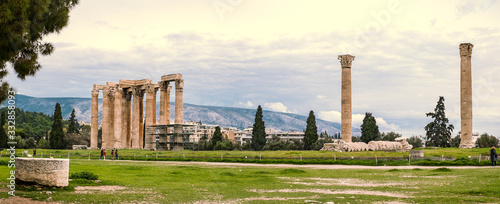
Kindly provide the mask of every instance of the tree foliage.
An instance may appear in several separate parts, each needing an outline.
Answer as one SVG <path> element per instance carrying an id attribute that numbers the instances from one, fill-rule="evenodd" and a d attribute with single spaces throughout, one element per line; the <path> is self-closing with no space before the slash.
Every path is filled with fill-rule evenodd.
<path id="1" fill-rule="evenodd" d="M 0 148 L 7 148 L 8 136 L 6 131 L 3 127 L 6 123 L 6 112 L 2 112 L 1 114 L 0 129 Z"/>
<path id="2" fill-rule="evenodd" d="M 78 122 L 76 119 L 75 110 L 76 109 L 73 109 L 70 116 L 69 123 L 70 121 L 67 131 L 69 133 L 79 133 Z"/>
<path id="3" fill-rule="evenodd" d="M 377 126 L 375 118 L 372 115 L 372 113 L 366 112 L 364 117 L 363 122 L 361 126 L 361 138 L 360 136 L 361 141 L 367 143 L 371 141 L 378 140 L 380 139 L 380 134 L 378 126 Z"/>
<path id="4" fill-rule="evenodd" d="M 266 142 L 265 122 L 263 120 L 263 115 L 261 106 L 259 105 L 257 109 L 255 117 L 255 121 L 253 125 L 252 135 L 251 146 L 253 150 L 258 151 L 262 150 Z"/>
<path id="5" fill-rule="evenodd" d="M 495 137 L 491 135 L 486 134 L 488 133 L 483 133 L 476 141 L 476 145 L 481 148 L 498 147 L 499 147 L 499 142 L 498 138 Z"/>
<path id="6" fill-rule="evenodd" d="M 386 133 L 381 133 L 380 137 L 382 141 L 395 141 L 396 138 L 398 138 L 402 137 L 402 134 L 391 131 L 392 132 Z"/>
<path id="7" fill-rule="evenodd" d="M 306 150 L 310 150 L 312 149 L 312 145 L 318 140 L 318 130 L 316 124 L 315 116 L 313 111 L 311 110 L 307 119 L 306 123 L 307 123 L 304 139 L 304 149 Z"/>
<path id="8" fill-rule="evenodd" d="M 428 123 L 425 127 L 426 132 L 427 140 L 426 146 L 449 147 L 452 145 L 450 143 L 451 139 L 451 135 L 453 131 L 454 127 L 452 124 L 447 124 L 450 122 L 446 116 L 445 111 L 445 107 L 444 102 L 445 100 L 443 96 L 440 96 L 436 106 L 433 112 L 426 113 L 426 116 L 434 119 L 433 122 Z"/>
<path id="9" fill-rule="evenodd" d="M 417 136 L 413 136 L 408 139 L 407 140 L 408 143 L 413 146 L 413 148 L 423 147 L 423 143 L 422 139 L 421 139 Z"/>
<path id="10" fill-rule="evenodd" d="M 0 103 L 7 99 L 7 90 L 9 90 L 9 84 L 3 80 L 8 73 L 6 64 L 10 61 L 18 78 L 25 80 L 26 76 L 33 76 L 41 67 L 38 61 L 39 54 L 45 55 L 49 55 L 53 52 L 54 48 L 52 44 L 42 41 L 42 38 L 52 33 L 58 33 L 67 25 L 70 11 L 78 2 L 78 0 L 5 0 L 0 2 Z"/>
<path id="11" fill-rule="evenodd" d="M 210 142 L 213 148 L 214 147 L 215 147 L 218 142 L 222 142 L 223 140 L 223 139 L 220 127 L 218 126 L 214 128 L 216 129 L 215 130 L 213 135 L 211 139 L 210 138 Z"/>
<path id="12" fill-rule="evenodd" d="M 64 139 L 64 134 L 63 130 L 62 117 L 61 108 L 59 103 L 56 103 L 53 122 L 52 127 L 50 134 L 49 141 L 51 148 L 56 149 L 63 149 L 66 147 Z"/>
<path id="13" fill-rule="evenodd" d="M 450 143 L 450 146 L 453 147 L 459 147 L 461 142 L 461 137 L 462 136 L 458 135 L 453 138 L 452 139 Z"/>

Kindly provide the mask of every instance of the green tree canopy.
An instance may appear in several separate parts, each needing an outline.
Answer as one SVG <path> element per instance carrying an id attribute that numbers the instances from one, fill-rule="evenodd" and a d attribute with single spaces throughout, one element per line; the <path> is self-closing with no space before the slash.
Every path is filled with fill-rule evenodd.
<path id="1" fill-rule="evenodd" d="M 396 138 L 402 137 L 402 134 L 391 131 L 392 132 L 386 133 L 382 133 L 381 136 L 380 135 L 382 141 L 395 141 Z"/>
<path id="2" fill-rule="evenodd" d="M 423 145 L 422 139 L 421 139 L 417 136 L 413 136 L 408 139 L 407 140 L 408 143 L 414 147 L 412 148 L 416 148 L 424 146 Z"/>
<path id="3" fill-rule="evenodd" d="M 2 112 L 1 114 L 0 129 L 0 148 L 7 148 L 8 136 L 6 130 L 4 130 L 3 126 L 5 125 L 6 121 L 6 112 Z"/>
<path id="4" fill-rule="evenodd" d="M 56 149 L 63 149 L 65 148 L 64 139 L 64 134 L 63 130 L 62 117 L 61 108 L 59 103 L 56 103 L 54 115 L 54 120 L 52 125 L 52 129 L 51 129 L 49 141 L 51 148 Z"/>
<path id="5" fill-rule="evenodd" d="M 41 67 L 38 61 L 39 54 L 45 55 L 49 55 L 53 52 L 54 48 L 52 44 L 42 41 L 43 37 L 54 32 L 58 33 L 67 25 L 70 11 L 78 2 L 78 0 L 2 0 L 0 3 L 0 89 L 0 102 L 3 102 L 7 97 L 7 90 L 9 90 L 9 84 L 2 79 L 8 74 L 6 63 L 10 62 L 19 79 L 25 80 L 26 76 L 33 76 Z"/>
<path id="6" fill-rule="evenodd" d="M 263 114 L 261 106 L 259 104 L 255 117 L 255 121 L 253 125 L 252 136 L 251 142 L 251 146 L 253 150 L 258 151 L 262 150 L 266 142 L 265 122 L 263 120 Z"/>
<path id="7" fill-rule="evenodd" d="M 306 150 L 310 150 L 312 149 L 312 145 L 318 140 L 318 131 L 315 118 L 314 112 L 311 110 L 307 119 L 306 124 L 307 122 L 306 129 L 304 139 L 304 149 Z"/>
<path id="8" fill-rule="evenodd" d="M 366 112 L 364 117 L 363 122 L 361 126 L 361 138 L 360 136 L 361 141 L 367 143 L 371 141 L 378 140 L 379 140 L 380 136 L 380 134 L 378 126 L 377 126 L 375 118 L 372 115 L 372 113 Z"/>
<path id="9" fill-rule="evenodd" d="M 488 135 L 488 133 L 483 133 L 476 141 L 476 145 L 481 148 L 499 147 L 499 140 L 495 137 L 491 135 Z"/>
<path id="10" fill-rule="evenodd" d="M 71 113 L 69 121 L 70 123 L 68 127 L 68 128 L 67 132 L 70 133 L 79 133 L 78 126 L 78 121 L 76 120 L 75 109 L 73 109 Z"/>
<path id="11" fill-rule="evenodd" d="M 447 124 L 450 122 L 446 116 L 445 111 L 445 107 L 444 102 L 445 100 L 443 96 L 440 96 L 436 106 L 433 112 L 426 113 L 426 116 L 434 119 L 433 122 L 428 123 L 425 127 L 427 139 L 426 147 L 427 146 L 450 147 L 451 135 L 453 131 L 454 127 L 452 124 Z"/>
<path id="12" fill-rule="evenodd" d="M 218 143 L 216 142 L 222 142 L 223 140 L 223 139 L 220 127 L 218 126 L 214 128 L 216 129 L 215 130 L 213 136 L 210 141 L 211 141 L 212 147 L 216 147 L 214 146 Z"/>

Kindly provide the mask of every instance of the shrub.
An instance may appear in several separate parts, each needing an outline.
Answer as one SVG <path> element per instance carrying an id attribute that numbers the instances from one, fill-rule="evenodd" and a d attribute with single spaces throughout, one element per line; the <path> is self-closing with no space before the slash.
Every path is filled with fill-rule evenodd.
<path id="1" fill-rule="evenodd" d="M 80 179 L 93 180 L 97 180 L 98 178 L 99 177 L 91 172 L 85 171 L 83 171 L 81 172 L 72 173 L 69 178 L 72 179 Z"/>

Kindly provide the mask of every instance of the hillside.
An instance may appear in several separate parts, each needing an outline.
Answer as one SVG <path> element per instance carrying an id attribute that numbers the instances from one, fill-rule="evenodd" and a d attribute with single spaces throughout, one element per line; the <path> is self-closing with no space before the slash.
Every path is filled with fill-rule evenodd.
<path id="1" fill-rule="evenodd" d="M 212 124 L 219 125 L 223 127 L 234 127 L 241 129 L 252 126 L 256 109 L 250 109 L 229 107 L 209 106 L 196 105 L 184 103 L 184 121 L 200 121 L 205 124 Z M 52 115 L 54 111 L 55 104 L 60 102 L 63 118 L 68 119 L 73 108 L 75 109 L 76 114 L 78 121 L 90 123 L 91 111 L 91 98 L 74 98 L 70 97 L 50 98 L 40 98 L 21 95 L 16 95 L 16 106 L 26 111 L 40 112 Z M 285 131 L 293 130 L 298 131 L 305 129 L 307 116 L 295 114 L 276 112 L 264 110 L 263 112 L 266 128 L 273 128 Z M 318 131 L 326 131 L 331 135 L 340 131 L 340 123 L 336 123 L 317 119 Z M 353 135 L 359 135 L 360 129 L 353 127 Z M 102 103 L 99 99 L 99 110 L 102 110 Z M 170 117 L 173 118 L 173 110 Z M 159 103 L 156 107 L 159 108 Z M 98 117 L 101 118 L 101 113 Z"/>

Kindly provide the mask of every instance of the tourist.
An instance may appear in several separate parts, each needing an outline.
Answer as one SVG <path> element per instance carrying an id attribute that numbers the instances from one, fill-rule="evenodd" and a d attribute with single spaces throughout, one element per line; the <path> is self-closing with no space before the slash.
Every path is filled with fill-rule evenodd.
<path id="1" fill-rule="evenodd" d="M 26 148 L 24 151 L 24 155 L 26 155 L 27 157 L 28 151 Z"/>
<path id="2" fill-rule="evenodd" d="M 118 160 L 119 159 L 118 156 L 118 149 L 116 149 L 115 154 L 115 159 Z"/>
<path id="3" fill-rule="evenodd" d="M 114 160 L 114 150 L 115 152 L 114 148 L 111 153 L 111 159 Z"/>
<path id="4" fill-rule="evenodd" d="M 105 148 L 104 150 L 103 148 L 103 160 L 105 160 L 106 152 Z"/>
<path id="5" fill-rule="evenodd" d="M 100 154 L 100 159 L 99 160 L 103 159 L 104 151 L 104 149 L 101 149 Z"/>
<path id="6" fill-rule="evenodd" d="M 37 156 L 36 155 L 36 148 L 34 148 L 33 151 L 33 157 Z"/>
<path id="7" fill-rule="evenodd" d="M 492 166 L 496 166 L 496 162 L 498 157 L 498 155 L 496 151 L 494 146 L 493 146 L 490 151 L 490 156 L 492 164 Z"/>

